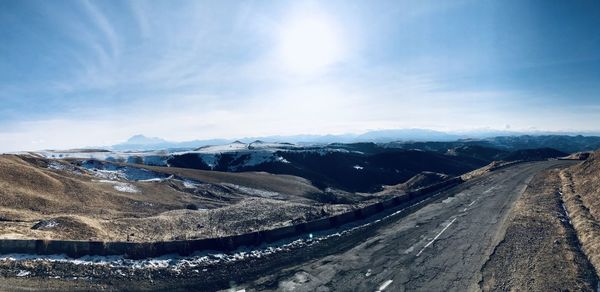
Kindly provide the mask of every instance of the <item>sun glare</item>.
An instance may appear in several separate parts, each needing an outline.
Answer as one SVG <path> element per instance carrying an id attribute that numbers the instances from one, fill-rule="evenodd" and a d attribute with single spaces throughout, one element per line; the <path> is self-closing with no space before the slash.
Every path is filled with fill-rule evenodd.
<path id="1" fill-rule="evenodd" d="M 342 59 L 343 49 L 339 31 L 331 20 L 322 15 L 305 16 L 301 17 L 295 17 L 283 26 L 280 32 L 279 46 L 279 52 L 282 64 L 288 72 L 298 74 L 310 74 L 319 72 Z"/>

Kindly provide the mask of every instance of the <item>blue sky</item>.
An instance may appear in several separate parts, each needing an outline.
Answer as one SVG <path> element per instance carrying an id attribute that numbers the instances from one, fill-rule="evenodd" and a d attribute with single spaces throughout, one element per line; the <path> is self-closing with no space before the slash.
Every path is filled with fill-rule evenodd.
<path id="1" fill-rule="evenodd" d="M 113 144 L 139 133 L 176 140 L 274 135 L 343 133 L 392 128 L 426 128 L 448 131 L 491 129 L 571 131 L 599 131 L 600 120 L 600 1 L 176 1 L 5 1 L 0 3 L 0 151 L 75 147 Z"/>

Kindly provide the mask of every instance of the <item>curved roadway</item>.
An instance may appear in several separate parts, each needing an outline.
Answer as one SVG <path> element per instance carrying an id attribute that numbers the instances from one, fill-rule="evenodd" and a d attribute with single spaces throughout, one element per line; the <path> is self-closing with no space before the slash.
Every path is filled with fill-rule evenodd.
<path id="1" fill-rule="evenodd" d="M 272 289 L 284 291 L 479 291 L 480 270 L 499 241 L 503 238 L 506 218 L 514 203 L 523 192 L 534 175 L 547 169 L 564 166 L 573 163 L 568 161 L 545 161 L 517 165 L 492 172 L 448 190 L 441 198 L 428 204 L 417 211 L 409 215 L 380 228 L 371 236 L 351 249 L 284 269 L 241 286 L 247 291 Z"/>

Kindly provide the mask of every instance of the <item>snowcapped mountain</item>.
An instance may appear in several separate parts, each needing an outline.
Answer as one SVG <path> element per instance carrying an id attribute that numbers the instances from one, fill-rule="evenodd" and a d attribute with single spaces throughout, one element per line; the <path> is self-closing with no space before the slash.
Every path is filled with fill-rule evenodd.
<path id="1" fill-rule="evenodd" d="M 389 130 L 381 130 L 371 131 L 361 134 L 318 135 L 267 136 L 263 137 L 248 137 L 235 141 L 232 139 L 220 139 L 198 140 L 178 142 L 168 141 L 161 138 L 149 137 L 142 135 L 136 135 L 130 138 L 126 142 L 107 147 L 113 150 L 117 150 L 124 151 L 128 150 L 133 151 L 167 149 L 194 149 L 206 146 L 227 144 L 236 142 L 256 145 L 261 144 L 277 143 L 279 141 L 283 141 L 301 144 L 318 144 L 341 143 L 372 142 L 413 141 L 450 141 L 466 137 L 463 135 L 455 135 L 442 132 L 424 129 L 391 129 Z"/>
<path id="2" fill-rule="evenodd" d="M 123 144 L 136 145 L 149 145 L 156 144 L 167 143 L 169 142 L 161 138 L 153 137 L 147 137 L 143 135 L 135 135 L 131 137 Z"/>
<path id="3" fill-rule="evenodd" d="M 146 151 L 150 150 L 173 149 L 191 149 L 208 145 L 216 145 L 228 143 L 230 142 L 230 140 L 222 139 L 198 140 L 179 142 L 168 141 L 164 139 L 155 137 L 149 137 L 142 135 L 135 135 L 128 139 L 126 142 L 107 147 L 112 150 L 123 151 Z"/>

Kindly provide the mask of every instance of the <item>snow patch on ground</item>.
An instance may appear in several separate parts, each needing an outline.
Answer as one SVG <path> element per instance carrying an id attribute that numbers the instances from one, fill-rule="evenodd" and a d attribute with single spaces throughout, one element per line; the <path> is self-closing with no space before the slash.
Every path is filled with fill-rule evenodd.
<path id="1" fill-rule="evenodd" d="M 291 162 L 282 157 L 278 156 L 276 157 L 276 161 L 283 163 L 289 164 Z"/>
<path id="2" fill-rule="evenodd" d="M 235 163 L 229 165 L 228 170 L 231 171 L 236 171 L 242 168 L 254 166 L 269 162 L 290 163 L 289 161 L 282 157 L 275 154 L 275 149 L 260 149 L 254 150 L 242 149 L 238 151 L 229 151 L 214 153 L 202 151 L 198 151 L 194 152 L 209 168 L 214 169 L 219 166 L 219 161 L 223 155 L 230 155 Z"/>
<path id="3" fill-rule="evenodd" d="M 218 162 L 219 156 L 214 154 L 198 154 L 198 157 L 207 165 L 212 169 L 214 169 L 218 164 Z"/>
<path id="4" fill-rule="evenodd" d="M 270 198 L 277 197 L 281 195 L 280 193 L 276 192 L 269 191 L 251 188 L 237 185 L 233 184 L 225 183 L 221 185 L 224 185 L 230 187 L 252 196 L 257 196 L 261 197 Z"/>
<path id="5" fill-rule="evenodd" d="M 57 170 L 65 171 L 63 170 L 68 170 L 68 168 L 63 164 L 59 162 L 55 161 L 51 161 L 48 165 L 49 170 L 50 169 Z"/>
<path id="6" fill-rule="evenodd" d="M 114 180 L 125 179 L 125 176 L 123 172 L 119 171 L 100 170 L 96 169 L 92 169 L 90 173 L 92 175 L 96 177 L 100 178 L 104 180 Z"/>
<path id="7" fill-rule="evenodd" d="M 65 255 L 10 254 L 0 255 L 0 261 L 17 262 L 50 263 L 60 263 L 76 265 L 86 265 L 103 266 L 116 269 L 132 269 L 136 270 L 151 269 L 165 269 L 176 271 L 192 268 L 208 272 L 211 268 L 223 263 L 235 263 L 244 260 L 258 259 L 272 254 L 288 252 L 301 248 L 311 246 L 330 239 L 340 237 L 353 232 L 361 232 L 361 230 L 379 222 L 395 216 L 414 206 L 422 204 L 429 200 L 424 200 L 411 206 L 382 215 L 379 219 L 367 222 L 355 222 L 347 224 L 344 230 L 335 229 L 312 233 L 313 236 L 302 235 L 294 239 L 283 240 L 268 244 L 263 244 L 257 247 L 244 247 L 230 253 L 221 253 L 213 251 L 206 251 L 198 252 L 186 257 L 173 254 L 153 258 L 138 260 L 127 259 L 122 256 L 85 256 L 78 258 L 72 258 Z"/>
<path id="8" fill-rule="evenodd" d="M 151 178 L 153 179 L 139 180 L 139 182 L 160 182 L 170 179 L 168 178 L 163 179 L 161 178 Z"/>
<path id="9" fill-rule="evenodd" d="M 57 161 L 50 161 L 47 167 L 48 169 L 60 171 L 67 171 L 77 175 L 82 175 L 84 172 L 80 169 L 72 165 L 64 163 Z"/>
<path id="10" fill-rule="evenodd" d="M 72 151 L 68 150 L 64 151 L 58 151 L 50 150 L 48 151 L 43 151 L 33 152 L 36 154 L 49 159 L 62 159 L 66 158 L 87 159 L 92 159 L 108 161 L 127 162 L 135 163 L 137 161 L 143 162 L 144 164 L 162 166 L 166 166 L 166 162 L 170 156 L 169 152 L 164 150 L 154 151 L 142 151 L 138 152 L 130 151 Z"/>
<path id="11" fill-rule="evenodd" d="M 186 188 L 190 189 L 194 189 L 200 186 L 201 185 L 193 181 L 189 180 L 183 180 L 183 186 Z"/>
<path id="12" fill-rule="evenodd" d="M 121 192 L 134 193 L 138 193 L 139 191 L 135 186 L 128 184 L 125 183 L 121 184 L 116 184 L 114 187 L 114 189 Z"/>
<path id="13" fill-rule="evenodd" d="M 110 180 L 98 180 L 98 182 L 103 183 L 113 184 L 113 188 L 118 191 L 120 192 L 133 193 L 138 193 L 141 191 L 133 185 L 128 183 L 118 181 Z"/>
<path id="14" fill-rule="evenodd" d="M 103 162 L 95 160 L 87 160 L 82 162 L 82 167 L 88 170 L 90 174 L 102 179 L 117 180 L 142 181 L 156 179 L 168 179 L 170 175 L 135 167 L 117 165 L 109 162 Z"/>
<path id="15" fill-rule="evenodd" d="M 455 197 L 449 197 L 445 199 L 442 201 L 442 202 L 446 204 L 449 203 L 450 203 L 456 199 Z"/>
<path id="16" fill-rule="evenodd" d="M 238 141 L 235 142 L 223 145 L 208 146 L 202 147 L 196 150 L 197 152 L 202 153 L 219 153 L 237 151 L 244 150 L 248 149 L 248 144 L 243 143 Z"/>
<path id="17" fill-rule="evenodd" d="M 31 272 L 23 270 L 20 270 L 18 274 L 15 276 L 19 277 L 23 277 L 27 276 L 31 274 Z"/>
<path id="18" fill-rule="evenodd" d="M 49 219 L 51 220 L 44 220 L 39 222 L 32 227 L 32 229 L 50 229 L 59 226 L 59 222 L 53 219 Z"/>

